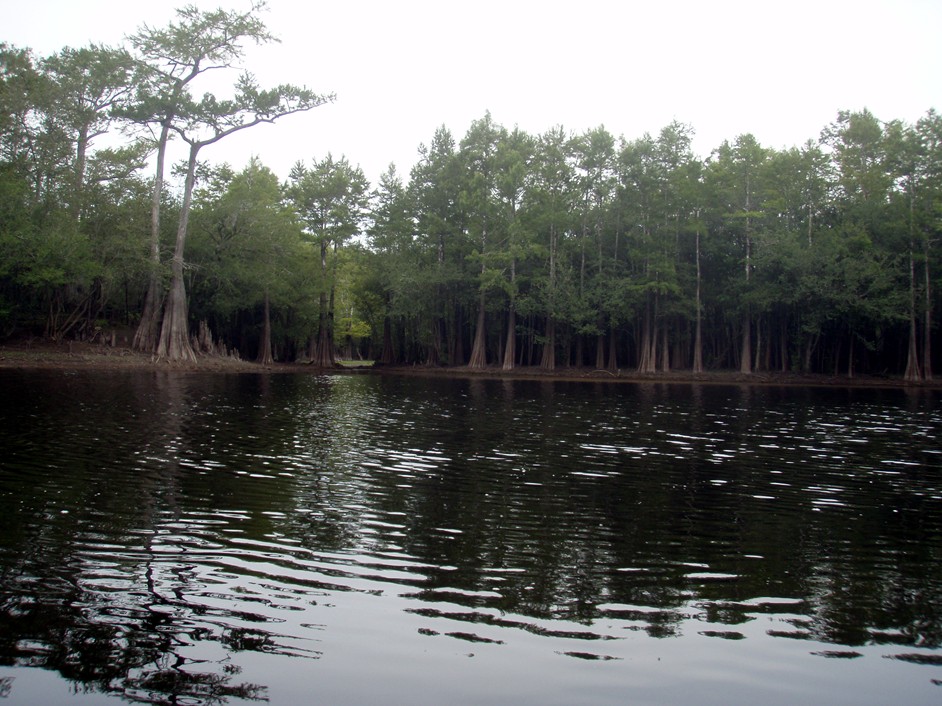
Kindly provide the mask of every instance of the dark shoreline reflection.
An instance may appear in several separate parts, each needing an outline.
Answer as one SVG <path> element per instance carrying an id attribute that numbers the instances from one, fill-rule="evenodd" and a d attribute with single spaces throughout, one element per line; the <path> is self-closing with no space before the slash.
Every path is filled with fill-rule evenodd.
<path id="1" fill-rule="evenodd" d="M 337 616 L 355 628 L 354 594 L 384 600 L 408 634 L 484 650 L 536 638 L 551 652 L 586 662 L 625 662 L 625 635 L 681 640 L 698 636 L 725 643 L 788 639 L 807 643 L 812 656 L 859 658 L 865 646 L 887 646 L 886 655 L 903 664 L 935 665 L 942 642 L 942 415 L 937 394 L 885 390 L 491 381 L 400 378 L 0 371 L 0 665 L 49 669 L 84 690 L 118 694 L 130 702 L 215 704 L 270 700 L 273 685 L 253 676 L 258 658 L 318 664 L 339 640 Z"/>

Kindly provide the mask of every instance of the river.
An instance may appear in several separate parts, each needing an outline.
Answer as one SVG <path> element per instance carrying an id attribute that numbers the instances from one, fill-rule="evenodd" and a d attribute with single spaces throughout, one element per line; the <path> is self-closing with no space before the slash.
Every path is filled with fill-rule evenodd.
<path id="1" fill-rule="evenodd" d="M 454 379 L 389 376 L 0 370 L 0 696 L 5 704 L 380 704 L 939 704 L 942 690 L 942 397 L 930 390 Z"/>

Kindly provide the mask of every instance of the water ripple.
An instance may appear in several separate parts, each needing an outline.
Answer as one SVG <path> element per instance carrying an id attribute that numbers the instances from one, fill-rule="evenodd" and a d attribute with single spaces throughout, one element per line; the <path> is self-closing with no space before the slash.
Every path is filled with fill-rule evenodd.
<path id="1" fill-rule="evenodd" d="M 63 391 L 50 382 L 44 396 L 17 394 L 19 413 L 0 420 L 0 615 L 2 656 L 9 663 L 47 666 L 68 675 L 85 664 L 81 682 L 141 700 L 181 688 L 197 704 L 206 688 L 231 688 L 243 698 L 269 698 L 255 687 L 284 659 L 374 664 L 400 651 L 423 669 L 429 654 L 525 655 L 543 674 L 592 681 L 599 673 L 571 672 L 574 667 L 633 670 L 652 651 L 727 655 L 733 665 L 753 654 L 792 654 L 796 665 L 866 661 L 875 654 L 899 669 L 930 666 L 942 644 L 942 474 L 938 463 L 942 421 L 938 400 L 846 393 L 703 387 L 611 386 L 315 376 L 138 378 L 114 382 L 72 379 Z M 93 398 L 98 385 L 122 402 L 98 408 L 68 401 Z"/>

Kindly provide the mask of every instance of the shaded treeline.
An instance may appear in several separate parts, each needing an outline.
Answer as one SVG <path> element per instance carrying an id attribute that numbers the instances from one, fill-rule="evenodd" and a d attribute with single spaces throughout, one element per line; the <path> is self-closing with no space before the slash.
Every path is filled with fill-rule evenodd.
<path id="1" fill-rule="evenodd" d="M 911 379 L 931 378 L 938 260 L 932 246 L 938 236 L 942 122 L 933 110 L 913 125 L 881 121 L 866 110 L 840 113 L 815 142 L 784 150 L 766 149 L 748 134 L 723 143 L 705 160 L 691 153 L 692 127 L 674 121 L 654 136 L 617 139 L 602 127 L 574 135 L 558 127 L 536 137 L 495 124 L 489 114 L 474 123 L 459 144 L 443 126 L 421 153 L 406 187 L 390 173 L 379 184 L 370 233 L 368 259 L 374 297 L 384 308 L 383 360 L 497 366 L 583 366 L 651 372 L 675 369 L 796 370 L 854 375 L 856 371 L 904 375 Z"/>
<path id="2" fill-rule="evenodd" d="M 197 152 L 233 131 L 333 100 L 289 86 L 262 92 L 247 73 L 234 82 L 235 98 L 193 100 L 189 93 L 208 66 L 233 66 L 244 42 L 271 40 L 254 9 L 248 13 L 180 11 L 180 22 L 160 31 L 145 27 L 130 38 L 130 50 L 95 46 L 38 59 L 29 50 L 0 46 L 0 337 L 105 338 L 119 324 L 137 332 L 132 346 L 170 360 L 235 350 L 264 362 L 302 359 L 329 366 L 338 356 L 375 358 L 386 363 L 486 366 L 592 367 L 652 372 L 676 369 L 792 370 L 853 375 L 857 372 L 928 379 L 939 365 L 936 324 L 939 258 L 934 245 L 942 228 L 942 120 L 933 109 L 914 124 L 880 120 L 868 111 L 840 112 L 816 140 L 788 149 L 768 149 L 747 133 L 724 142 L 705 159 L 692 152 L 693 127 L 677 122 L 635 139 L 614 136 L 601 126 L 578 134 L 557 126 L 538 136 L 499 125 L 488 112 L 458 141 L 444 125 L 421 147 L 407 180 L 391 166 L 373 190 L 359 168 L 331 155 L 297 163 L 284 184 L 257 157 L 240 172 L 197 162 Z M 164 189 L 164 147 L 175 136 L 190 147 L 182 191 Z"/>

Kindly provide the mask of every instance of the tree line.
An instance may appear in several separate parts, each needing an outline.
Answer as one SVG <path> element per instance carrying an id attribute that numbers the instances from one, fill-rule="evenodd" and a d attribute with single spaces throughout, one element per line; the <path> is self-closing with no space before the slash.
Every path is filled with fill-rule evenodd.
<path id="1" fill-rule="evenodd" d="M 880 120 L 867 110 L 841 111 L 816 139 L 793 148 L 769 149 L 747 133 L 725 141 L 703 159 L 692 152 L 693 127 L 674 121 L 655 134 L 627 140 L 600 126 L 577 134 L 557 126 L 537 135 L 501 125 L 487 112 L 458 139 L 443 125 L 422 145 L 406 180 L 392 165 L 375 186 L 345 157 L 324 156 L 297 163 L 283 182 L 256 157 L 240 171 L 199 162 L 200 150 L 240 130 L 334 100 L 291 85 L 263 91 L 248 73 L 235 79 L 232 99 L 193 98 L 190 91 L 207 71 L 235 65 L 245 43 L 271 41 L 255 5 L 248 13 L 183 9 L 167 28 L 143 27 L 129 37 L 130 49 L 93 46 L 41 58 L 4 44 L 0 53 L 0 335 L 92 338 L 120 323 L 135 330 L 132 347 L 167 360 L 195 360 L 198 352 L 236 352 L 263 362 L 303 360 L 329 367 L 340 357 L 364 357 L 387 363 L 489 367 L 584 367 L 649 373 L 681 369 L 901 375 L 911 381 L 931 379 L 937 353 L 938 255 L 934 247 L 942 225 L 942 120 L 932 108 L 914 124 Z M 183 189 L 164 189 L 166 146 L 174 138 L 189 146 L 188 160 L 178 168 Z M 92 147 L 106 133 L 110 147 Z"/>

